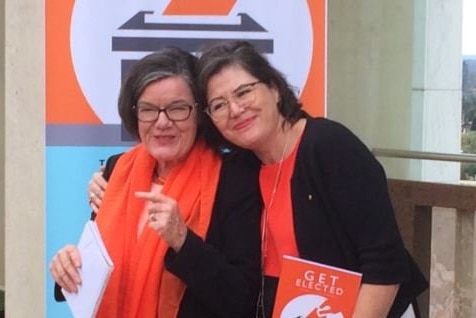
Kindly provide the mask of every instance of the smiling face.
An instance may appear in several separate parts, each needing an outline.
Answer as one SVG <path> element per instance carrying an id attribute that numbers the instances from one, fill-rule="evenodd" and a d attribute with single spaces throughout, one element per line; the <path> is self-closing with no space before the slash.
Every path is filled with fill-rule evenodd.
<path id="1" fill-rule="evenodd" d="M 272 141 L 282 122 L 282 118 L 278 111 L 277 104 L 279 100 L 279 95 L 276 89 L 260 82 L 253 87 L 253 101 L 245 105 L 239 105 L 232 96 L 240 92 L 240 90 L 248 84 L 257 82 L 258 80 L 238 65 L 231 65 L 224 68 L 209 79 L 207 86 L 207 100 L 209 104 L 218 99 L 225 99 L 228 103 L 229 111 L 228 116 L 218 119 L 211 118 L 218 129 L 226 139 L 235 144 L 244 148 L 254 151 L 259 151 L 269 146 L 270 141 Z"/>
<path id="2" fill-rule="evenodd" d="M 145 146 L 151 155 L 162 165 L 174 164 L 176 162 L 184 159 L 191 149 L 195 141 L 197 133 L 197 115 L 196 106 L 194 106 L 189 118 L 183 121 L 170 121 L 163 111 L 159 113 L 159 117 L 154 122 L 138 122 L 138 131 L 141 141 Z M 170 77 L 153 82 L 146 87 L 140 96 L 137 102 L 137 107 L 159 108 L 164 109 L 181 105 L 194 105 L 195 101 L 191 90 L 186 81 L 180 76 Z"/>

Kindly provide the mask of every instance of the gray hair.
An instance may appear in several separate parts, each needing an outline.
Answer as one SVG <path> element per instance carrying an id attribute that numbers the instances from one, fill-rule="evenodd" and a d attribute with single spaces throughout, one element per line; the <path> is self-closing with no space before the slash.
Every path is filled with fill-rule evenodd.
<path id="1" fill-rule="evenodd" d="M 196 64 L 196 57 L 189 53 L 178 48 L 164 48 L 164 49 L 148 55 L 135 63 L 131 68 L 127 76 L 122 85 L 118 101 L 118 110 L 124 126 L 129 133 L 135 138 L 139 140 L 138 126 L 138 122 L 134 108 L 139 98 L 147 86 L 153 82 L 171 77 L 178 76 L 182 77 L 187 83 L 191 90 L 195 100 L 198 104 L 200 97 L 197 91 L 195 70 Z M 205 116 L 199 112 L 198 117 L 199 128 L 198 131 L 200 136 L 200 128 L 201 118 Z"/>

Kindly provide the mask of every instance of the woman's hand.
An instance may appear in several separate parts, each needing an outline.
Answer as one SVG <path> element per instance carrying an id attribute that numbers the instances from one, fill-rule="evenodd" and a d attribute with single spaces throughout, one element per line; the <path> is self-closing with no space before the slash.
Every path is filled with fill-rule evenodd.
<path id="1" fill-rule="evenodd" d="M 81 260 L 80 256 L 79 251 L 76 246 L 71 245 L 67 245 L 56 253 L 51 262 L 49 266 L 50 273 L 52 274 L 53 278 L 58 284 L 61 287 L 68 292 L 72 293 L 76 293 L 78 291 L 78 287 L 81 283 L 81 278 L 78 271 L 81 266 Z"/>
<path id="2" fill-rule="evenodd" d="M 135 194 L 137 198 L 143 199 L 149 201 L 146 207 L 148 214 L 148 225 L 159 234 L 166 243 L 177 252 L 179 252 L 185 241 L 187 233 L 187 227 L 181 216 L 179 208 L 175 200 L 161 193 L 145 192 L 136 192 Z"/>
<path id="3" fill-rule="evenodd" d="M 90 181 L 89 180 L 88 188 L 89 204 L 95 213 L 97 213 L 102 203 L 103 196 L 107 186 L 107 181 L 103 177 L 104 166 L 101 166 L 100 171 L 94 173 Z"/>

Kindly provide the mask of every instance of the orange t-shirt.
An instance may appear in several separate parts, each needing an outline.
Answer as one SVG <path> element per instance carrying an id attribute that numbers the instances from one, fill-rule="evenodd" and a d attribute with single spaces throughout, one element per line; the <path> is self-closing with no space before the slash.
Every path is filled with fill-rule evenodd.
<path id="1" fill-rule="evenodd" d="M 278 277 L 280 273 L 283 254 L 298 257 L 298 250 L 294 230 L 293 213 L 291 195 L 291 178 L 293 173 L 297 150 L 300 141 L 300 137 L 292 152 L 280 163 L 271 164 L 262 166 L 260 172 L 260 186 L 265 206 L 262 221 L 263 252 L 264 264 L 264 275 Z M 273 196 L 275 186 L 276 188 Z"/>

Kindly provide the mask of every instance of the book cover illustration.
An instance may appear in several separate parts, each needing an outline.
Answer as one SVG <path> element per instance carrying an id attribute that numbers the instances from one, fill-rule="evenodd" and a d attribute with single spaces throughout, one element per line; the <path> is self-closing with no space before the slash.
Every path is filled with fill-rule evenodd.
<path id="1" fill-rule="evenodd" d="M 282 266 L 272 318 L 350 318 L 352 317 L 360 286 L 362 275 L 359 273 L 340 268 L 285 255 L 283 258 Z"/>

